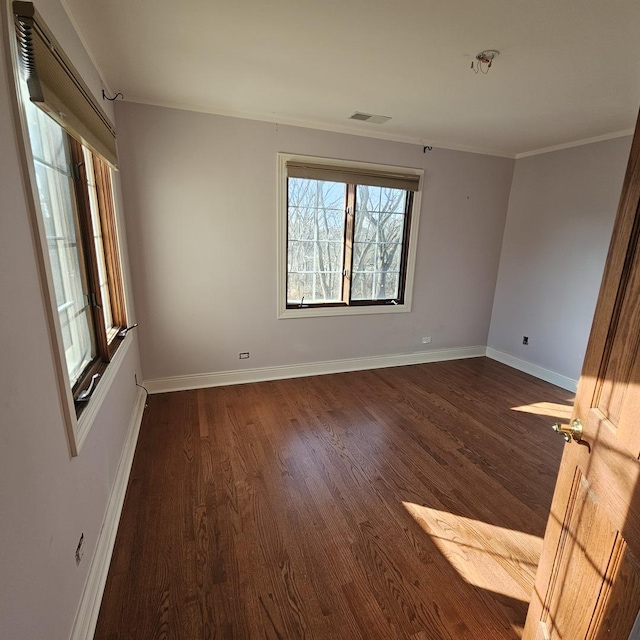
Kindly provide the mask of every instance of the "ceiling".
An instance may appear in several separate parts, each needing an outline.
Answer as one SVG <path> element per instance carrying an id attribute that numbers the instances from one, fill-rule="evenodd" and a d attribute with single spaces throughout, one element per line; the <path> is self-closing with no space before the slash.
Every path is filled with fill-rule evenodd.
<path id="1" fill-rule="evenodd" d="M 429 145 L 516 157 L 539 150 L 628 133 L 632 131 L 640 104 L 640 1 L 632 0 L 308 0 L 62 0 L 110 91 L 123 92 L 125 100 L 355 133 Z M 487 48 L 501 51 L 487 75 L 476 74 L 469 68 L 477 53 Z M 386 124 L 372 124 L 348 119 L 356 111 L 392 117 Z"/>

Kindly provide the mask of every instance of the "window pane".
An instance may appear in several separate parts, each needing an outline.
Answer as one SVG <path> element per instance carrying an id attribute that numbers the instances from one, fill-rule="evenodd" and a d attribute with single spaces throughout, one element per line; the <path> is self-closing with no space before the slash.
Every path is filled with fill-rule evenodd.
<path id="1" fill-rule="evenodd" d="M 315 223 L 315 210 L 308 207 L 298 207 L 290 206 L 288 212 L 288 237 L 290 241 L 295 240 L 313 240 Z"/>
<path id="2" fill-rule="evenodd" d="M 380 187 L 362 185 L 358 185 L 357 190 L 357 198 L 358 208 L 362 210 L 372 211 L 379 211 L 381 203 L 381 191 L 384 190 Z"/>
<path id="3" fill-rule="evenodd" d="M 315 243 L 303 241 L 291 241 L 287 244 L 289 245 L 288 254 L 289 263 L 288 270 L 291 273 L 313 273 L 315 270 Z"/>
<path id="4" fill-rule="evenodd" d="M 300 304 L 303 296 L 305 304 L 340 301 L 342 291 L 343 245 L 345 227 L 346 185 L 342 183 L 296 178 L 288 178 L 288 257 L 287 300 L 289 304 Z"/>
<path id="5" fill-rule="evenodd" d="M 72 178 L 70 174 L 70 158 L 65 133 L 54 121 L 29 102 L 25 101 L 29 134 L 34 157 L 36 178 L 48 247 L 48 251 L 65 352 L 68 375 L 72 386 L 95 355 L 95 344 L 87 293 L 86 276 L 83 267 L 82 247 L 78 240 L 77 218 L 72 193 Z"/>
<path id="6" fill-rule="evenodd" d="M 381 188 L 380 191 L 381 200 L 380 207 L 380 211 L 388 213 L 396 213 L 404 215 L 405 211 L 407 192 L 401 189 L 385 188 Z"/>
<path id="7" fill-rule="evenodd" d="M 376 279 L 375 299 L 394 299 L 398 297 L 398 293 L 399 273 L 385 272 L 378 272 Z"/>
<path id="8" fill-rule="evenodd" d="M 402 253 L 402 245 L 397 243 L 381 243 L 377 245 L 377 270 L 380 272 L 398 272 L 400 269 L 400 264 Z"/>
<path id="9" fill-rule="evenodd" d="M 315 270 L 318 272 L 333 272 L 342 271 L 342 250 L 343 246 L 342 242 L 328 242 L 318 241 L 316 244 L 316 261 Z"/>
<path id="10" fill-rule="evenodd" d="M 317 302 L 336 302 L 340 300 L 342 277 L 342 272 L 320 272 L 315 274 L 315 287 L 312 293 L 312 299 Z"/>
<path id="11" fill-rule="evenodd" d="M 369 300 L 374 299 L 373 294 L 373 289 L 374 273 L 360 273 L 354 272 L 353 275 L 351 290 L 351 298 L 354 300 Z"/>
<path id="12" fill-rule="evenodd" d="M 407 194 L 405 190 L 359 185 L 357 191 L 355 222 L 351 296 L 351 300 L 385 300 L 399 298 L 399 276 L 403 252 L 406 203 Z"/>
<path id="13" fill-rule="evenodd" d="M 389 213 L 381 213 L 379 220 L 379 241 L 384 242 L 396 242 L 401 243 L 402 241 L 404 229 L 405 215 L 403 214 Z"/>
<path id="14" fill-rule="evenodd" d="M 293 304 L 301 304 L 304 298 L 305 301 L 310 300 L 312 296 L 314 275 L 313 273 L 292 273 L 290 272 L 288 276 L 288 303 Z"/>
<path id="15" fill-rule="evenodd" d="M 318 240 L 336 241 L 342 244 L 344 237 L 344 217 L 345 219 L 344 209 L 320 209 L 317 214 L 318 216 Z"/>
<path id="16" fill-rule="evenodd" d="M 379 213 L 365 210 L 358 208 L 357 207 L 355 219 L 355 238 L 357 242 L 375 242 L 378 234 L 378 225 Z"/>
<path id="17" fill-rule="evenodd" d="M 376 267 L 376 245 L 373 243 L 355 242 L 354 244 L 353 259 L 353 273 L 366 272 L 373 272 Z"/>

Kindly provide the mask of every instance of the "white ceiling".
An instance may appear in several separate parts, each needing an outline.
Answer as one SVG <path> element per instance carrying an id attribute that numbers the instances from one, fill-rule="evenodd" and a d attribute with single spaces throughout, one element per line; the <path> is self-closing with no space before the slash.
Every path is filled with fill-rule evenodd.
<path id="1" fill-rule="evenodd" d="M 510 156 L 632 131 L 640 104 L 640 0 L 270 0 L 62 0 L 110 90 L 123 92 L 125 100 L 273 121 Z M 469 68 L 476 53 L 491 47 L 501 52 L 487 75 L 476 74 Z M 361 123 L 347 119 L 355 110 L 393 117 L 384 125 Z"/>

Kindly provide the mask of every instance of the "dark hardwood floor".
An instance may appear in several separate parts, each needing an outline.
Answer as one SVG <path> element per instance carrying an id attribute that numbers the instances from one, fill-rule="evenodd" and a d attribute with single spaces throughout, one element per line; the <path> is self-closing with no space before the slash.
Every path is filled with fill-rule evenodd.
<path id="1" fill-rule="evenodd" d="M 96 640 L 198 639 L 491 640 L 520 637 L 564 442 L 549 426 L 570 411 L 572 394 L 485 358 L 474 359 L 217 388 L 152 396 L 145 414 L 95 636 Z"/>

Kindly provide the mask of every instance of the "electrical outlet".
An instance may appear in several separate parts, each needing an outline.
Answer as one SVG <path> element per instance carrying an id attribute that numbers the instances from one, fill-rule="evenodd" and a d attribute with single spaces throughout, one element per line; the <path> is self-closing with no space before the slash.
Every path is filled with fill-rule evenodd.
<path id="1" fill-rule="evenodd" d="M 426 336 L 422 337 L 422 344 L 430 344 L 432 339 L 430 336 Z"/>
<path id="2" fill-rule="evenodd" d="M 82 533 L 75 552 L 75 559 L 77 567 L 80 563 L 83 557 L 84 553 L 83 544 L 84 546 L 84 534 Z"/>
<path id="3" fill-rule="evenodd" d="M 529 337 L 527 336 L 523 336 L 522 344 L 524 345 L 528 345 L 529 343 Z"/>
<path id="4" fill-rule="evenodd" d="M 243 352 L 239 353 L 239 359 L 249 359 L 250 355 L 249 352 Z"/>

